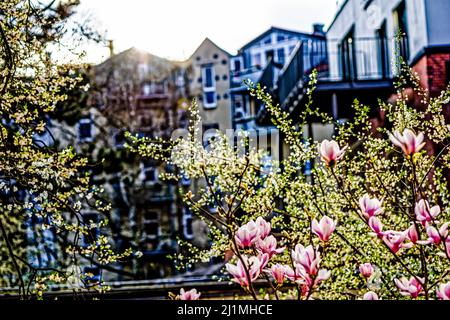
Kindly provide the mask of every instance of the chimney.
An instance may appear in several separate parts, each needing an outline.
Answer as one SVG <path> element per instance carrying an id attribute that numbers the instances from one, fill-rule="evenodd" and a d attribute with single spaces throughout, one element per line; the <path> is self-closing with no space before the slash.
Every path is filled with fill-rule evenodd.
<path id="1" fill-rule="evenodd" d="M 324 28 L 324 24 L 319 23 L 315 23 L 314 25 L 313 23 L 313 34 L 321 35 L 325 35 L 325 33 L 323 29 Z"/>
<path id="2" fill-rule="evenodd" d="M 113 40 L 108 40 L 108 45 L 110 57 L 112 57 L 114 54 L 114 45 Z"/>

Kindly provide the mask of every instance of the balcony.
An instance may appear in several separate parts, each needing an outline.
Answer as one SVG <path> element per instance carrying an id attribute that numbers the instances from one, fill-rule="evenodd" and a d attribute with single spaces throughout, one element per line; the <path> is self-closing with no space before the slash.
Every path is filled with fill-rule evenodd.
<path id="1" fill-rule="evenodd" d="M 318 83 L 317 90 L 332 91 L 362 88 L 366 89 L 391 87 L 393 77 L 399 72 L 390 66 L 394 51 L 398 57 L 408 58 L 408 46 L 407 37 L 399 40 L 381 37 L 359 38 L 348 37 L 340 40 L 332 39 L 327 39 L 326 43 L 301 43 L 288 63 L 281 73 L 278 82 L 279 98 L 282 105 L 295 105 L 302 99 L 304 88 L 308 81 L 308 76 L 314 68 L 318 71 Z"/>

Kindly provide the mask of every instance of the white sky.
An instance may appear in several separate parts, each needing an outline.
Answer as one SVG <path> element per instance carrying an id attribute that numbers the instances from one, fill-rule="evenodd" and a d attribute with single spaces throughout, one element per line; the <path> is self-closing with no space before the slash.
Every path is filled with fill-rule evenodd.
<path id="1" fill-rule="evenodd" d="M 313 23 L 324 23 L 327 28 L 337 9 L 337 0 L 178 0 L 82 0 L 79 13 L 83 18 L 87 15 L 95 18 L 100 29 L 106 30 L 107 38 L 114 40 L 115 53 L 128 49 L 133 46 L 159 56 L 171 59 L 180 60 L 187 59 L 206 36 L 224 49 L 235 55 L 240 47 L 272 26 L 307 32 L 311 32 Z M 107 58 L 109 53 L 108 49 L 100 46 L 85 47 L 87 54 L 86 61 L 98 63 Z"/>

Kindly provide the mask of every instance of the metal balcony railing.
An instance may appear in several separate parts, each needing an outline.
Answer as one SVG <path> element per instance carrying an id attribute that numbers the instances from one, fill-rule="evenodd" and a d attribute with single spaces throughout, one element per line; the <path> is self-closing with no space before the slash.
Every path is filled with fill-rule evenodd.
<path id="1" fill-rule="evenodd" d="M 296 49 L 292 57 L 281 72 L 278 82 L 278 86 L 280 102 L 282 103 L 295 91 L 304 85 L 308 76 L 314 68 L 318 71 L 318 77 L 319 81 L 337 82 L 344 81 L 349 82 L 356 81 L 387 80 L 391 79 L 399 72 L 392 67 L 392 58 L 403 57 L 406 61 L 409 55 L 408 48 L 408 40 L 406 37 L 399 39 L 381 37 L 359 38 L 348 37 L 344 39 L 330 39 L 313 42 L 302 42 Z"/>
<path id="2" fill-rule="evenodd" d="M 295 49 L 285 66 L 281 71 L 278 80 L 278 92 L 281 104 L 297 86 L 301 85 L 307 75 L 315 68 L 322 72 L 326 72 L 328 70 L 327 47 L 326 40 L 319 39 L 317 40 L 300 42 Z"/>

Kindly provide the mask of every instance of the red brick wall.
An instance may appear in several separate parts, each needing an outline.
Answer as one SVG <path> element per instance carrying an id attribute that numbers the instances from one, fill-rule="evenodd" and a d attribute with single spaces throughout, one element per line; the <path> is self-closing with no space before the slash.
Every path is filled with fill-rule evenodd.
<path id="1" fill-rule="evenodd" d="M 447 81 L 446 62 L 450 60 L 450 53 L 443 53 L 439 54 L 431 54 L 427 56 L 427 67 L 429 91 L 432 96 L 439 95 L 441 91 L 445 89 L 447 85 Z"/>
<path id="2" fill-rule="evenodd" d="M 421 79 L 421 85 L 429 90 L 432 97 L 441 93 L 441 91 L 445 89 L 447 85 L 447 81 L 446 62 L 450 60 L 450 53 L 437 53 L 435 54 L 429 54 L 424 56 L 414 65 L 412 67 L 413 70 L 418 73 Z"/>

